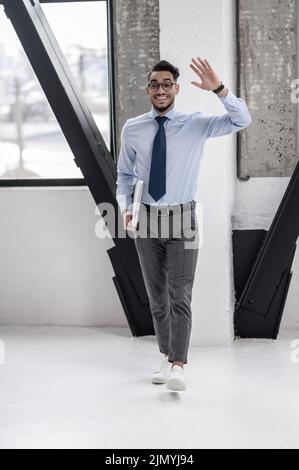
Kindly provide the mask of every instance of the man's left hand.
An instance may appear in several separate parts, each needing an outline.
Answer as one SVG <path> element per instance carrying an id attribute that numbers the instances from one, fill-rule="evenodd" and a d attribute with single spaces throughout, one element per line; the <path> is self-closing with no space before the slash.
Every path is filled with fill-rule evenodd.
<path id="1" fill-rule="evenodd" d="M 204 90 L 211 91 L 215 90 L 221 85 L 221 81 L 209 63 L 206 59 L 202 60 L 199 56 L 196 61 L 193 57 L 192 60 L 193 64 L 190 64 L 190 66 L 194 72 L 198 75 L 201 80 L 201 83 L 193 81 L 191 83 L 200 88 Z"/>

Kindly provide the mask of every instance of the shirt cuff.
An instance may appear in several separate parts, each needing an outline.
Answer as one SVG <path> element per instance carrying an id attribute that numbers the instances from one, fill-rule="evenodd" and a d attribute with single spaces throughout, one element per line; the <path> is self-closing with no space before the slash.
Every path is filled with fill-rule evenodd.
<path id="1" fill-rule="evenodd" d="M 228 91 L 228 94 L 225 96 L 221 96 L 217 95 L 218 97 L 221 101 L 226 101 L 224 102 L 229 101 L 227 102 L 234 100 L 236 97 L 237 96 L 233 94 L 228 88 L 229 87 L 226 87 Z"/>

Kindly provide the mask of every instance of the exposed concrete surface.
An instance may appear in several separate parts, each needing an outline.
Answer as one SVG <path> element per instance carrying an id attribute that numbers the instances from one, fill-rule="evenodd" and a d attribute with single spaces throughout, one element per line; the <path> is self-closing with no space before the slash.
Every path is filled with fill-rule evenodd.
<path id="1" fill-rule="evenodd" d="M 131 0 L 113 0 L 113 10 L 115 27 L 115 31 L 112 32 L 114 40 L 114 56 L 116 99 L 116 124 L 117 146 L 117 157 L 118 157 L 120 145 L 120 133 L 122 126 L 127 119 L 149 111 L 150 107 L 149 99 L 144 89 L 147 83 L 147 74 L 160 59 L 159 44 L 159 36 L 160 32 L 159 23 L 159 0 L 138 0 L 138 2 Z"/>
<path id="2" fill-rule="evenodd" d="M 239 22 L 241 58 L 240 64 L 241 70 L 241 95 L 246 101 L 249 107 L 253 121 L 250 127 L 241 133 L 241 176 L 291 176 L 298 160 L 297 138 L 298 120 L 298 104 L 291 103 L 291 82 L 297 77 L 298 69 L 297 61 L 298 23 L 298 2 L 294 0 L 269 0 L 262 2 L 255 0 L 240 0 L 240 9 Z"/>

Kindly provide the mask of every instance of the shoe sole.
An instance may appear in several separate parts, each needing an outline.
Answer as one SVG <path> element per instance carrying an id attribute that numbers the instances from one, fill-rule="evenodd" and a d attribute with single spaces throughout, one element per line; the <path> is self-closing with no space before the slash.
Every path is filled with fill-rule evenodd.
<path id="1" fill-rule="evenodd" d="M 167 383 L 167 388 L 171 390 L 178 391 L 182 391 L 186 390 L 186 384 L 183 382 L 178 378 L 172 378 L 174 379 L 170 379 Z"/>
<path id="2" fill-rule="evenodd" d="M 155 384 L 166 384 L 167 382 L 166 380 L 160 379 L 159 379 L 152 380 L 152 383 Z"/>
<path id="3" fill-rule="evenodd" d="M 152 378 L 152 383 L 155 384 L 165 384 L 167 383 L 167 379 L 160 378 L 156 377 L 157 378 Z"/>

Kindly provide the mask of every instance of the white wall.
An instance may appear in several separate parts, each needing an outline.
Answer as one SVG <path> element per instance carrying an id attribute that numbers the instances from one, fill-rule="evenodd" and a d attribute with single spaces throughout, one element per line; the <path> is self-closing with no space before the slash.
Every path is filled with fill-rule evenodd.
<path id="1" fill-rule="evenodd" d="M 199 179 L 199 189 L 195 199 L 203 204 L 204 220 L 203 227 L 204 237 L 199 256 L 193 291 L 192 308 L 193 317 L 192 344 L 229 344 L 233 337 L 232 321 L 234 294 L 232 278 L 231 215 L 235 186 L 236 139 L 234 135 L 208 140 L 205 149 L 205 156 L 202 163 Z M 226 111 L 219 99 L 211 92 L 205 92 L 189 83 L 197 77 L 189 66 L 192 57 L 200 56 L 208 59 L 223 81 L 235 93 L 236 62 L 235 45 L 235 19 L 234 0 L 211 0 L 207 2 L 195 0 L 164 0 L 160 3 L 161 51 L 161 59 L 166 59 L 178 66 L 181 74 L 179 80 L 181 87 L 180 92 L 176 99 L 176 107 L 184 112 L 202 111 L 209 114 L 222 114 Z"/>
<path id="2" fill-rule="evenodd" d="M 95 212 L 96 205 L 88 189 L 81 187 L 57 188 L 0 188 L 0 216 L 1 220 L 0 245 L 0 323 L 14 324 L 85 325 L 127 325 L 112 279 L 114 274 L 107 251 L 113 244 L 112 239 L 100 239 L 96 237 L 95 227 L 100 218 Z"/>
<path id="3" fill-rule="evenodd" d="M 199 258 L 193 292 L 193 325 L 192 340 L 194 344 L 209 344 L 230 342 L 232 337 L 234 290 L 232 283 L 233 270 L 231 246 L 231 229 L 269 229 L 290 178 L 252 178 L 248 181 L 240 181 L 236 176 L 236 141 L 234 136 L 208 140 L 199 178 L 199 189 L 196 199 L 203 203 L 204 221 L 203 225 L 204 241 Z M 160 2 L 161 14 L 161 58 L 168 59 L 177 65 L 181 72 L 180 80 L 181 90 L 177 98 L 177 105 L 181 110 L 189 112 L 200 110 L 210 114 L 223 113 L 223 107 L 213 95 L 193 87 L 190 83 L 195 77 L 189 66 L 191 58 L 199 56 L 205 57 L 213 64 L 222 80 L 236 93 L 236 73 L 237 63 L 235 47 L 235 2 L 231 0 L 211 0 L 207 2 L 195 0 L 164 0 Z M 292 268 L 293 274 L 280 330 L 298 328 L 299 324 L 298 306 L 299 302 L 299 255 L 297 251 Z"/>

